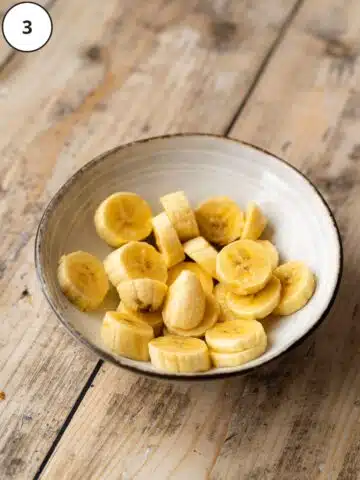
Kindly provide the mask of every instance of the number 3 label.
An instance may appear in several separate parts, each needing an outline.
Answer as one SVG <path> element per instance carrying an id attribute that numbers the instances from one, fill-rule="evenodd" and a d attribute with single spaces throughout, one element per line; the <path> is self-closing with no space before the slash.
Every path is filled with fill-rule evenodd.
<path id="1" fill-rule="evenodd" d="M 21 2 L 11 7 L 6 13 L 3 19 L 2 26 L 2 31 L 6 41 L 13 48 L 19 51 L 26 52 L 32 52 L 41 49 L 49 40 L 52 34 L 53 27 L 51 18 L 48 12 L 41 6 L 32 2 Z"/>

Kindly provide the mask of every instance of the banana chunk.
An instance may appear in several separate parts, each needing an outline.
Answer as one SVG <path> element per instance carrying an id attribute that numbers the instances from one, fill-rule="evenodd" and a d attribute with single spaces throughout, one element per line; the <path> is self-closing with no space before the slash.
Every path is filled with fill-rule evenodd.
<path id="1" fill-rule="evenodd" d="M 94 219 L 96 230 L 99 236 L 111 246 L 118 247 L 129 241 L 141 240 L 147 237 L 151 233 L 152 227 L 151 219 L 152 215 L 151 209 L 145 200 L 135 193 L 125 192 L 119 192 L 111 195 L 102 202 L 96 211 Z"/>
<path id="2" fill-rule="evenodd" d="M 259 357 L 266 351 L 267 345 L 266 340 L 256 346 L 240 352 L 229 353 L 223 352 L 218 352 L 210 350 L 210 355 L 213 365 L 218 368 L 227 367 L 236 367 L 247 363 Z"/>
<path id="3" fill-rule="evenodd" d="M 270 279 L 272 272 L 270 260 L 264 248 L 256 242 L 251 240 L 238 240 L 223 248 L 219 253 L 217 257 L 216 268 L 218 279 L 226 284 L 230 290 L 239 295 L 246 295 L 258 292 L 263 288 Z"/>
<path id="4" fill-rule="evenodd" d="M 132 359 L 142 361 L 149 361 L 148 343 L 154 338 L 153 328 L 143 321 L 124 315 L 123 313 L 110 311 L 106 313 L 102 323 L 101 336 L 104 343 L 110 350 L 116 354 Z"/>
<path id="5" fill-rule="evenodd" d="M 204 336 L 206 331 L 211 328 L 215 325 L 218 319 L 219 313 L 219 308 L 218 304 L 213 295 L 209 295 L 206 297 L 206 301 L 205 312 L 203 318 L 200 324 L 193 328 L 189 329 L 184 329 L 167 325 L 167 328 L 170 334 L 185 337 L 197 337 L 199 338 Z"/>
<path id="6" fill-rule="evenodd" d="M 219 307 L 219 315 L 218 322 L 222 322 L 235 320 L 242 317 L 239 317 L 229 308 L 227 298 L 226 298 L 229 291 L 227 287 L 223 283 L 218 283 L 214 289 L 214 296 L 218 303 Z"/>
<path id="7" fill-rule="evenodd" d="M 307 265 L 299 261 L 292 261 L 284 264 L 275 269 L 273 273 L 281 281 L 282 289 L 280 303 L 274 311 L 275 314 L 280 315 L 289 315 L 303 308 L 313 295 L 316 287 L 316 280 L 314 275 Z"/>
<path id="8" fill-rule="evenodd" d="M 278 266 L 279 262 L 279 255 L 278 251 L 274 245 L 269 241 L 267 240 L 257 240 L 257 243 L 263 246 L 267 253 L 268 253 L 271 265 L 271 267 L 273 270 Z"/>
<path id="9" fill-rule="evenodd" d="M 209 274 L 197 264 L 192 262 L 183 262 L 171 268 L 168 272 L 168 278 L 167 282 L 169 286 L 174 282 L 181 272 L 185 270 L 193 272 L 199 279 L 205 293 L 206 294 L 211 294 L 213 290 L 213 280 L 210 274 Z"/>
<path id="10" fill-rule="evenodd" d="M 164 260 L 161 254 L 152 246 L 144 242 L 132 241 L 109 254 L 104 261 L 104 266 L 107 274 L 112 284 L 116 287 L 123 281 L 131 279 L 144 278 L 150 278 L 166 284 L 167 278 L 167 268 Z"/>
<path id="11" fill-rule="evenodd" d="M 191 329 L 200 324 L 204 316 L 205 308 L 205 295 L 199 279 L 193 272 L 184 270 L 169 288 L 167 298 L 166 298 L 162 314 L 165 325 L 170 329 L 170 327 L 186 329 Z"/>
<path id="12" fill-rule="evenodd" d="M 245 215 L 245 222 L 243 230 L 241 235 L 241 239 L 256 240 L 259 238 L 265 229 L 267 224 L 267 220 L 260 209 L 258 205 L 252 202 L 248 206 Z"/>
<path id="13" fill-rule="evenodd" d="M 183 242 L 198 236 L 199 235 L 199 231 L 194 212 L 183 190 L 165 195 L 159 199 L 170 221 L 173 225 L 181 241 Z"/>
<path id="14" fill-rule="evenodd" d="M 244 224 L 244 217 L 243 213 L 237 204 L 232 200 L 225 196 L 220 196 L 211 198 L 200 204 L 195 211 L 196 218 L 201 235 L 210 242 L 220 245 L 226 245 L 240 237 Z"/>
<path id="15" fill-rule="evenodd" d="M 228 306 L 233 313 L 241 318 L 248 319 L 262 319 L 271 314 L 278 305 L 280 301 L 281 291 L 281 282 L 277 277 L 273 275 L 265 287 L 260 291 L 254 294 L 245 296 L 240 296 L 230 292 L 228 293 L 226 298 Z"/>
<path id="16" fill-rule="evenodd" d="M 157 368 L 163 370 L 173 373 L 190 373 L 206 371 L 210 369 L 210 359 L 208 349 L 204 341 L 194 338 L 183 338 L 170 335 L 168 336 L 160 337 L 153 340 L 149 343 L 149 351 L 152 364 Z"/>
<path id="17" fill-rule="evenodd" d="M 57 274 L 60 287 L 62 291 L 71 302 L 78 308 L 83 311 L 94 310 L 102 303 L 109 289 L 109 282 L 105 271 L 102 262 L 92 255 L 86 252 L 78 251 L 62 256 L 60 259 Z"/>
<path id="18" fill-rule="evenodd" d="M 161 311 L 153 312 L 146 312 L 134 311 L 125 306 L 124 302 L 120 302 L 117 309 L 118 312 L 123 313 L 127 317 L 132 318 L 143 321 L 152 327 L 154 332 L 155 337 L 161 335 L 163 328 L 163 321 Z"/>
<path id="19" fill-rule="evenodd" d="M 204 238 L 200 236 L 188 241 L 183 245 L 185 253 L 204 270 L 216 279 L 216 262 L 218 251 Z"/>
<path id="20" fill-rule="evenodd" d="M 206 342 L 210 349 L 217 352 L 228 353 L 240 352 L 254 347 L 266 341 L 266 333 L 261 323 L 255 320 L 251 321 L 238 319 L 236 320 L 217 324 L 206 332 L 205 336 Z"/>
<path id="21" fill-rule="evenodd" d="M 162 305 L 168 289 L 167 285 L 154 279 L 146 278 L 138 278 L 140 279 L 129 280 L 121 282 L 118 286 L 117 289 L 120 298 L 127 307 L 135 311 L 152 312 L 159 310 Z"/>
<path id="22" fill-rule="evenodd" d="M 152 219 L 153 229 L 157 246 L 164 258 L 167 266 L 169 268 L 181 262 L 185 259 L 185 255 L 183 247 L 176 231 L 165 212 L 163 212 Z"/>

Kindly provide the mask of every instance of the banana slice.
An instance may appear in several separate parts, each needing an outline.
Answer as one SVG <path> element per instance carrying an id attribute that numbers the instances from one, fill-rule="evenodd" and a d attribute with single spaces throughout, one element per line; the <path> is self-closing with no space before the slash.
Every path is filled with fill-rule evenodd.
<path id="1" fill-rule="evenodd" d="M 124 314 L 127 317 L 134 318 L 134 319 L 143 321 L 152 327 L 154 332 L 154 336 L 156 337 L 162 334 L 163 326 L 163 322 L 162 315 L 160 311 L 154 312 L 146 312 L 134 311 L 126 307 L 124 303 L 120 302 L 118 306 L 117 311 Z"/>
<path id="2" fill-rule="evenodd" d="M 201 235 L 210 242 L 220 245 L 226 245 L 240 237 L 244 224 L 244 217 L 243 213 L 235 202 L 226 196 L 220 196 L 211 198 L 200 204 L 195 213 L 200 232 Z"/>
<path id="3" fill-rule="evenodd" d="M 141 240 L 147 237 L 151 233 L 152 227 L 151 221 L 152 213 L 150 208 L 146 201 L 137 194 L 128 192 L 119 192 L 111 195 L 102 202 L 96 211 L 94 219 L 96 230 L 99 236 L 111 246 L 118 247 L 129 241 Z"/>
<path id="4" fill-rule="evenodd" d="M 140 278 L 138 279 L 124 281 L 119 284 L 117 288 L 118 293 L 121 299 L 127 307 L 135 311 L 152 312 L 159 310 L 162 305 L 168 289 L 167 285 L 154 279 L 146 278 Z"/>
<path id="5" fill-rule="evenodd" d="M 271 265 L 271 268 L 274 269 L 278 266 L 279 262 L 279 254 L 277 249 L 276 248 L 270 241 L 266 240 L 258 240 L 257 243 L 263 246 L 267 253 L 268 253 Z"/>
<path id="6" fill-rule="evenodd" d="M 183 245 L 185 253 L 194 261 L 204 270 L 216 279 L 216 260 L 218 252 L 205 238 L 200 236 L 188 241 Z"/>
<path id="7" fill-rule="evenodd" d="M 238 240 L 228 245 L 221 250 L 217 256 L 216 269 L 218 279 L 226 284 L 230 290 L 239 295 L 246 295 L 258 292 L 263 288 L 270 279 L 272 271 L 269 257 L 264 248 L 256 242 L 251 240 Z"/>
<path id="8" fill-rule="evenodd" d="M 144 242 L 132 241 L 109 254 L 104 261 L 104 266 L 107 274 L 112 284 L 117 287 L 120 282 L 131 279 L 144 278 L 150 278 L 166 283 L 167 279 L 167 268 L 164 260 L 160 253 L 152 246 Z"/>
<path id="9" fill-rule="evenodd" d="M 191 329 L 200 324 L 204 316 L 205 308 L 205 295 L 199 279 L 193 272 L 184 270 L 169 288 L 162 313 L 164 322 L 168 328 L 173 327 L 185 329 Z"/>
<path id="10" fill-rule="evenodd" d="M 171 223 L 173 224 L 180 239 L 183 242 L 198 236 L 199 232 L 198 226 L 196 220 L 195 215 L 187 198 L 183 191 L 178 191 L 166 195 L 160 198 L 160 201 Z"/>
<path id="11" fill-rule="evenodd" d="M 240 296 L 230 292 L 227 295 L 226 300 L 228 306 L 233 313 L 244 319 L 262 319 L 271 314 L 278 305 L 280 301 L 281 291 L 281 283 L 279 279 L 273 275 L 265 287 L 260 291 L 254 294 L 245 296 Z"/>
<path id="12" fill-rule="evenodd" d="M 111 351 L 119 355 L 136 360 L 145 361 L 149 360 L 148 344 L 154 337 L 153 329 L 150 325 L 140 320 L 132 318 L 123 314 L 124 313 L 110 311 L 106 313 L 102 323 L 101 336 L 104 343 Z"/>
<path id="13" fill-rule="evenodd" d="M 218 304 L 213 295 L 208 295 L 206 298 L 206 305 L 204 314 L 203 319 L 199 325 L 193 328 L 189 329 L 183 329 L 167 325 L 167 329 L 171 334 L 184 337 L 203 337 L 206 331 L 214 326 L 218 319 L 219 313 L 219 308 Z"/>
<path id="14" fill-rule="evenodd" d="M 282 286 L 281 298 L 278 307 L 274 310 L 274 314 L 281 315 L 289 315 L 301 309 L 311 299 L 316 287 L 316 280 L 314 275 L 308 267 L 304 263 L 297 261 L 291 261 L 280 266 L 273 271 L 274 275 L 279 278 Z"/>
<path id="15" fill-rule="evenodd" d="M 91 254 L 82 251 L 78 251 L 62 256 L 60 259 L 57 274 L 60 287 L 62 291 L 73 304 L 82 311 L 91 310 L 95 310 L 103 301 L 109 289 L 109 284 L 107 276 L 101 261 Z"/>
<path id="16" fill-rule="evenodd" d="M 239 318 L 238 316 L 233 313 L 230 309 L 228 305 L 227 299 L 226 297 L 229 291 L 227 287 L 223 283 L 218 283 L 214 289 L 214 296 L 218 303 L 220 309 L 219 314 L 218 322 L 222 322 L 235 320 Z"/>
<path id="17" fill-rule="evenodd" d="M 241 235 L 241 239 L 257 240 L 263 232 L 267 224 L 267 220 L 261 211 L 258 205 L 252 202 L 248 205 L 245 216 L 245 222 L 243 230 Z"/>
<path id="18" fill-rule="evenodd" d="M 152 219 L 153 229 L 157 246 L 164 258 L 167 266 L 169 268 L 183 261 L 185 257 L 184 250 L 177 233 L 170 221 L 166 213 L 164 211 Z"/>
<path id="19" fill-rule="evenodd" d="M 206 342 L 212 351 L 227 353 L 240 352 L 257 346 L 266 340 L 266 333 L 261 323 L 255 320 L 251 321 L 237 319 L 239 320 L 235 320 L 217 324 L 206 332 L 205 336 Z"/>
<path id="20" fill-rule="evenodd" d="M 211 365 L 208 349 L 204 341 L 194 338 L 185 338 L 169 335 L 170 336 L 156 338 L 149 343 L 149 351 L 152 364 L 157 368 L 163 370 L 173 373 L 188 373 L 201 372 L 209 370 Z"/>
<path id="21" fill-rule="evenodd" d="M 225 367 L 236 367 L 247 363 L 259 357 L 266 351 L 267 345 L 266 340 L 256 346 L 240 352 L 229 353 L 210 351 L 210 355 L 213 365 L 218 368 Z"/>
<path id="22" fill-rule="evenodd" d="M 183 262 L 171 268 L 168 272 L 168 278 L 167 282 L 169 286 L 174 282 L 181 272 L 185 270 L 193 272 L 199 279 L 205 293 L 206 294 L 211 294 L 213 290 L 213 280 L 211 276 L 197 264 L 192 262 Z"/>

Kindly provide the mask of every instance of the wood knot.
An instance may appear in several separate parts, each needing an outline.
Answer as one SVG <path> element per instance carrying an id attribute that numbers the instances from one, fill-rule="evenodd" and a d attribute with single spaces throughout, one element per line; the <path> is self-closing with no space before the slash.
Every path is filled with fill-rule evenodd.
<path id="1" fill-rule="evenodd" d="M 102 62 L 102 49 L 100 46 L 96 45 L 92 45 L 85 50 L 83 55 L 89 62 L 98 63 Z"/>
<path id="2" fill-rule="evenodd" d="M 228 47 L 232 42 L 237 32 L 237 27 L 236 23 L 229 21 L 221 21 L 211 21 L 210 26 L 210 31 L 211 35 L 215 48 L 222 50 Z"/>
<path id="3" fill-rule="evenodd" d="M 352 47 L 337 39 L 328 39 L 325 48 L 325 54 L 331 57 L 347 60 L 352 62 L 357 56 Z"/>

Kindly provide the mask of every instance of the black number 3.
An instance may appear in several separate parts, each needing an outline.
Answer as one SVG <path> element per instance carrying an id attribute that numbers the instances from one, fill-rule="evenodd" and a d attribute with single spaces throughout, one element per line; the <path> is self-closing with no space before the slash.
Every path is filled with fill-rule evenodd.
<path id="1" fill-rule="evenodd" d="M 31 25 L 32 25 L 31 21 L 27 20 L 25 20 L 24 22 L 23 20 L 24 28 L 24 29 L 22 33 L 25 34 L 30 34 L 32 32 L 32 28 Z"/>

